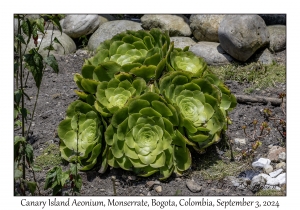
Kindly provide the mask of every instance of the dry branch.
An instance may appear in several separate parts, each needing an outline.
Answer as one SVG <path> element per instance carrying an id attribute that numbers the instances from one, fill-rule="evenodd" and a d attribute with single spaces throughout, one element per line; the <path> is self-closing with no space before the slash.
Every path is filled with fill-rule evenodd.
<path id="1" fill-rule="evenodd" d="M 258 96 L 239 95 L 235 95 L 238 103 L 257 103 L 268 104 L 269 102 L 274 106 L 280 106 L 282 101 L 281 99 L 277 98 L 268 97 Z M 286 100 L 283 101 L 286 102 Z"/>

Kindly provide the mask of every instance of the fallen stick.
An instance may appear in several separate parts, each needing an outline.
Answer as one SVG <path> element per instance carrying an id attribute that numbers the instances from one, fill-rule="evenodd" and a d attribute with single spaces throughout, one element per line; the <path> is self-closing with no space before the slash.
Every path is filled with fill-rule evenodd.
<path id="1" fill-rule="evenodd" d="M 257 103 L 268 104 L 269 102 L 274 106 L 280 106 L 282 102 L 282 100 L 278 98 L 267 97 L 257 96 L 240 95 L 235 95 L 238 103 Z M 284 101 L 285 102 L 286 102 L 285 98 Z"/>

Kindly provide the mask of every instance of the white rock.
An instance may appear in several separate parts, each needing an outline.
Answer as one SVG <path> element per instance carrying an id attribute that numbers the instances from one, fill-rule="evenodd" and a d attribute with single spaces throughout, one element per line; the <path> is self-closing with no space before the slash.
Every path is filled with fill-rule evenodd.
<path id="1" fill-rule="evenodd" d="M 252 165 L 254 168 L 258 167 L 259 168 L 263 168 L 267 165 L 269 165 L 271 161 L 269 160 L 271 159 L 261 158 L 260 159 L 252 163 Z"/>
<path id="2" fill-rule="evenodd" d="M 273 167 L 270 165 L 266 165 L 264 168 L 265 173 L 266 173 L 270 174 L 273 170 Z"/>
<path id="3" fill-rule="evenodd" d="M 270 178 L 268 179 L 266 184 L 271 185 L 279 185 L 280 183 L 278 179 L 276 178 Z"/>
<path id="4" fill-rule="evenodd" d="M 285 184 L 286 182 L 286 173 L 284 173 L 279 175 L 275 178 L 278 180 L 279 180 L 279 184 L 282 185 L 280 184 Z"/>
<path id="5" fill-rule="evenodd" d="M 287 153 L 283 152 L 281 153 L 280 153 L 278 157 L 280 161 L 286 161 L 286 154 Z"/>
<path id="6" fill-rule="evenodd" d="M 278 176 L 283 170 L 284 169 L 279 169 L 273 172 L 269 173 L 270 177 L 272 177 L 273 178 Z"/>
<path id="7" fill-rule="evenodd" d="M 242 138 L 235 138 L 234 140 L 235 144 L 240 145 L 246 145 L 246 139 Z"/>

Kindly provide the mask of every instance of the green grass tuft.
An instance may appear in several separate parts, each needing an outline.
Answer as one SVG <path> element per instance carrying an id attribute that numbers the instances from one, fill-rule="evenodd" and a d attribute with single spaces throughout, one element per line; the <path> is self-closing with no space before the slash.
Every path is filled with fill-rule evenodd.
<path id="1" fill-rule="evenodd" d="M 62 161 L 60 153 L 59 146 L 55 144 L 51 143 L 44 149 L 44 150 L 42 155 L 36 157 L 35 161 L 35 165 L 40 167 L 43 169 L 47 169 L 51 168 L 55 166 L 58 166 L 62 164 Z"/>
<path id="2" fill-rule="evenodd" d="M 251 86 L 243 91 L 246 93 L 251 93 L 255 89 L 259 88 L 260 89 L 264 89 L 270 87 L 274 87 L 278 83 L 286 83 L 286 68 L 284 65 L 280 65 L 276 63 L 269 65 L 263 65 L 258 62 L 256 63 L 252 63 L 245 65 L 230 64 L 223 66 L 209 66 L 208 68 L 214 73 L 223 81 L 229 80 L 233 80 L 242 83 L 247 83 Z"/>

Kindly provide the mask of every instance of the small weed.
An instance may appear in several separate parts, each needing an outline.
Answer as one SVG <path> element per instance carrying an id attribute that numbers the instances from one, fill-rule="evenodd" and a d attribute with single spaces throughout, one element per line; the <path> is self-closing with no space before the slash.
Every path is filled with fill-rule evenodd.
<path id="1" fill-rule="evenodd" d="M 44 149 L 44 150 L 42 155 L 38 156 L 35 160 L 35 165 L 36 165 L 44 169 L 48 169 L 54 167 L 54 166 L 58 166 L 62 164 L 62 162 L 60 154 L 59 146 L 55 144 L 51 143 Z"/>

